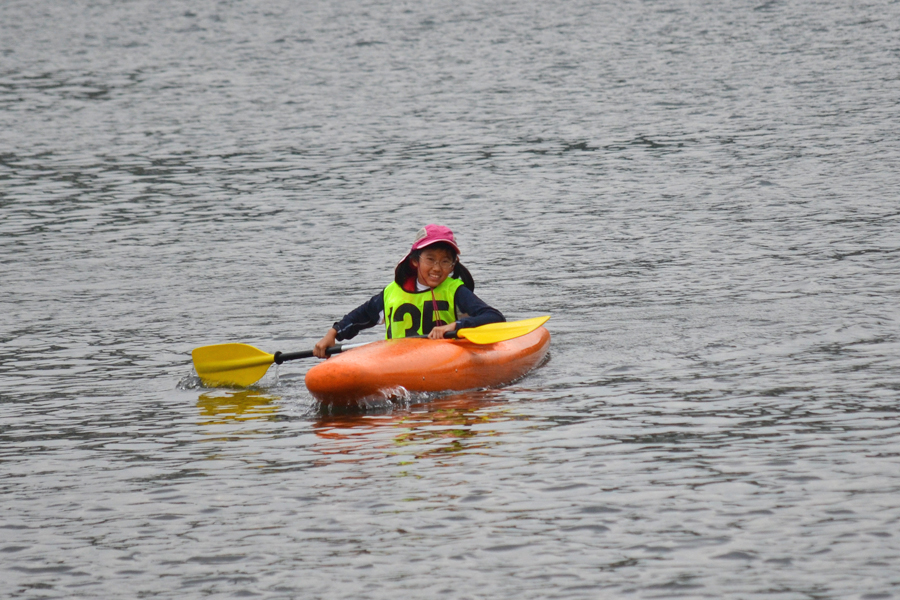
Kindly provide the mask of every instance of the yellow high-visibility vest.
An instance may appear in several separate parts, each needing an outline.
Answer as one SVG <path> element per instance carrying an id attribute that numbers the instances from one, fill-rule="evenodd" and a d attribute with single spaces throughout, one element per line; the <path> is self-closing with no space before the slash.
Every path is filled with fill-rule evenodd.
<path id="1" fill-rule="evenodd" d="M 449 277 L 433 290 L 439 314 L 434 315 L 434 306 L 431 289 L 420 292 L 407 292 L 394 281 L 383 290 L 384 308 L 384 316 L 386 328 L 386 339 L 399 338 L 410 336 L 428 334 L 434 327 L 436 321 L 440 320 L 447 324 L 457 321 L 454 300 L 456 290 L 464 284 L 461 280 Z"/>

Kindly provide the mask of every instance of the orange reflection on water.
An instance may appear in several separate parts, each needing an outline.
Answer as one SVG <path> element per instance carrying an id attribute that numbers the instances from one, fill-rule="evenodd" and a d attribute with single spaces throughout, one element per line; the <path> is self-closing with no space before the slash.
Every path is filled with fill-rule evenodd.
<path id="1" fill-rule="evenodd" d="M 496 390 L 456 394 L 413 405 L 397 414 L 377 415 L 332 415 L 319 417 L 314 426 L 315 435 L 330 442 L 317 449 L 324 454 L 353 456 L 352 460 L 363 460 L 375 450 L 377 455 L 407 451 L 416 458 L 437 457 L 462 452 L 472 452 L 491 443 L 490 439 L 501 434 L 497 431 L 476 426 L 515 419 L 505 408 L 509 405 Z"/>

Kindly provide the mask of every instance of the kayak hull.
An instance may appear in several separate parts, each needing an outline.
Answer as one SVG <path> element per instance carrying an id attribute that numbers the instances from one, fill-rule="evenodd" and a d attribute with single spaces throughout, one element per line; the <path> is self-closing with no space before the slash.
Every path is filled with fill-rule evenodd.
<path id="1" fill-rule="evenodd" d="M 353 406 L 360 400 L 376 397 L 386 398 L 406 392 L 429 392 L 456 391 L 494 387 L 509 383 L 523 376 L 543 360 L 549 348 L 550 334 L 545 328 L 541 327 L 526 335 L 494 344 L 480 345 L 464 340 L 435 340 L 416 338 L 385 340 L 355 348 L 332 357 L 310 369 L 306 374 L 305 383 L 312 395 L 321 402 L 338 406 Z"/>

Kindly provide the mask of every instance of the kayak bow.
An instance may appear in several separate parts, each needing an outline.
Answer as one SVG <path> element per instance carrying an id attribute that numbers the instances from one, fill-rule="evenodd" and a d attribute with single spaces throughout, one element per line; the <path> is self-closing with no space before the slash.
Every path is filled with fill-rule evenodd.
<path id="1" fill-rule="evenodd" d="M 389 397 L 398 393 L 456 391 L 500 386 L 520 378 L 542 362 L 549 348 L 550 334 L 545 328 L 540 327 L 524 335 L 487 345 L 479 345 L 466 340 L 435 340 L 408 338 L 381 341 L 363 346 L 334 357 L 311 368 L 306 374 L 305 383 L 312 395 L 324 403 L 342 407 L 355 406 L 358 401 L 373 397 Z"/>

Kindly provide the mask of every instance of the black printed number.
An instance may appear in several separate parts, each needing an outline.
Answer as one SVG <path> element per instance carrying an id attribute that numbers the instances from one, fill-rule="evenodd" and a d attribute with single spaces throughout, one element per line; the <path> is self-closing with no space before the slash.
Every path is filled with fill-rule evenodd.
<path id="1" fill-rule="evenodd" d="M 423 333 L 427 335 L 438 324 L 435 319 L 434 310 L 431 302 L 427 302 L 424 307 L 424 316 Z M 445 301 L 436 301 L 438 311 L 449 311 L 449 302 Z M 446 324 L 443 320 L 439 320 L 441 325 Z"/>
<path id="2" fill-rule="evenodd" d="M 405 333 L 406 337 L 418 335 L 420 325 L 422 325 L 422 331 L 424 335 L 429 334 L 436 324 L 434 308 L 431 302 L 427 302 L 424 307 L 424 323 L 420 310 L 415 305 L 407 303 L 400 305 L 393 314 L 392 319 L 394 323 L 405 323 L 407 314 L 411 317 L 411 324 L 406 328 Z M 438 311 L 449 311 L 449 302 L 441 300 L 436 302 Z M 440 324 L 446 324 L 441 319 Z"/>
<path id="3" fill-rule="evenodd" d="M 405 321 L 407 315 L 411 316 L 411 325 L 406 329 L 405 334 L 406 337 L 417 335 L 421 321 L 421 314 L 418 308 L 411 304 L 406 303 L 398 307 L 393 316 L 393 322 L 398 323 L 406 322 Z"/>

